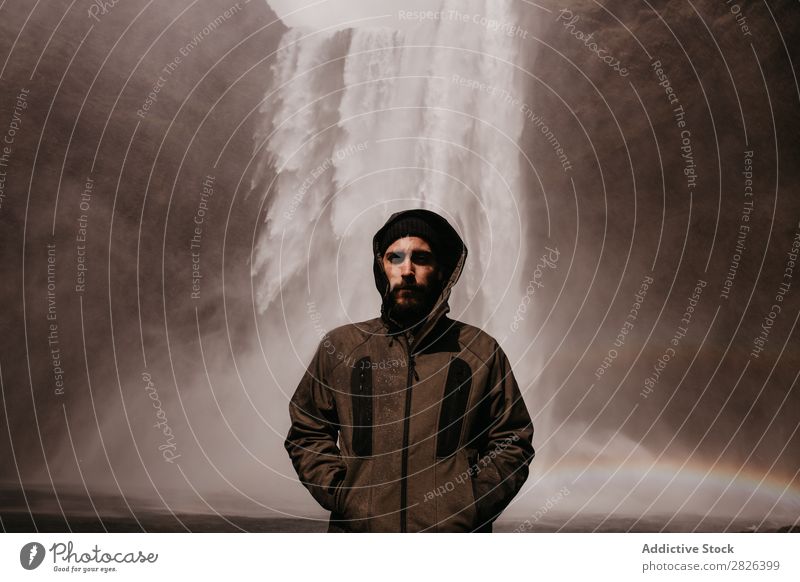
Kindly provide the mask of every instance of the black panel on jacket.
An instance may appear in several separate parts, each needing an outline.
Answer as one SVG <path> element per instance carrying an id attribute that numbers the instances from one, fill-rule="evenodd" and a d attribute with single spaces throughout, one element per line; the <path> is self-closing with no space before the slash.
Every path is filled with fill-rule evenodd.
<path id="1" fill-rule="evenodd" d="M 351 375 L 351 389 L 353 416 L 353 440 L 352 444 L 355 455 L 360 456 L 372 456 L 373 395 L 371 358 L 365 357 L 356 362 Z"/>
<path id="2" fill-rule="evenodd" d="M 472 380 L 472 372 L 468 364 L 460 358 L 455 358 L 450 362 L 439 419 L 436 456 L 440 458 L 450 456 L 457 450 L 464 418 L 466 412 Z"/>

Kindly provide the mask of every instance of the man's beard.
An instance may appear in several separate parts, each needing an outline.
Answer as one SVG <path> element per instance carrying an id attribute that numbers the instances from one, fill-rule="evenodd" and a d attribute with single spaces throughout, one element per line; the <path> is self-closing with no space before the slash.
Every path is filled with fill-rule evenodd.
<path id="1" fill-rule="evenodd" d="M 411 328 L 418 324 L 428 316 L 441 293 L 441 286 L 437 281 L 428 285 L 402 284 L 394 288 L 385 298 L 385 308 L 389 317 L 404 328 Z"/>

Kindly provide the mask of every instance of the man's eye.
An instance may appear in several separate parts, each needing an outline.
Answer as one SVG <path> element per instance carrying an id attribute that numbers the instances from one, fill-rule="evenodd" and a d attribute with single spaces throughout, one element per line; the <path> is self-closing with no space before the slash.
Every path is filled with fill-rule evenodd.
<path id="1" fill-rule="evenodd" d="M 422 265 L 428 265 L 432 263 L 433 257 L 431 253 L 425 252 L 420 252 L 412 254 L 412 260 L 415 264 Z"/>
<path id="2" fill-rule="evenodd" d="M 401 264 L 404 260 L 405 256 L 401 253 L 390 253 L 387 257 L 390 263 L 397 265 L 397 264 Z"/>

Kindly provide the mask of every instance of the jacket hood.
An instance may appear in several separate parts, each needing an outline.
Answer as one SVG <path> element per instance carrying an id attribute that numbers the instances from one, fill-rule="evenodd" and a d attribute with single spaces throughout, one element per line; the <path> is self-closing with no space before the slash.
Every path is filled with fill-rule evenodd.
<path id="1" fill-rule="evenodd" d="M 381 317 L 390 327 L 397 324 L 390 320 L 385 312 L 386 298 L 389 291 L 389 284 L 388 279 L 383 269 L 382 260 L 379 248 L 384 232 L 394 223 L 401 218 L 413 216 L 424 220 L 432 226 L 438 235 L 439 245 L 436 251 L 436 258 L 445 270 L 445 282 L 439 297 L 418 332 L 414 343 L 418 343 L 450 309 L 448 302 L 451 290 L 460 277 L 467 257 L 467 249 L 462 239 L 446 219 L 434 212 L 423 209 L 411 209 L 392 214 L 384 225 L 376 233 L 373 238 L 373 271 L 376 287 L 382 298 Z"/>

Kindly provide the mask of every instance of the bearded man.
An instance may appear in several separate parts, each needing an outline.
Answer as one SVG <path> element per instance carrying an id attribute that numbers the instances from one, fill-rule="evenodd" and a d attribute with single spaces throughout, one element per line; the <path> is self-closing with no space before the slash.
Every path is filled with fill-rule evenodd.
<path id="1" fill-rule="evenodd" d="M 322 507 L 330 511 L 329 532 L 491 532 L 493 523 L 525 483 L 534 453 L 532 445 L 533 425 L 507 358 L 495 339 L 476 327 L 447 318 L 449 296 L 464 267 L 468 252 L 460 236 L 444 218 L 429 210 L 415 209 L 393 214 L 373 238 L 375 284 L 383 299 L 380 317 L 334 329 L 321 342 L 290 403 L 291 428 L 284 444 L 300 480 Z"/>

